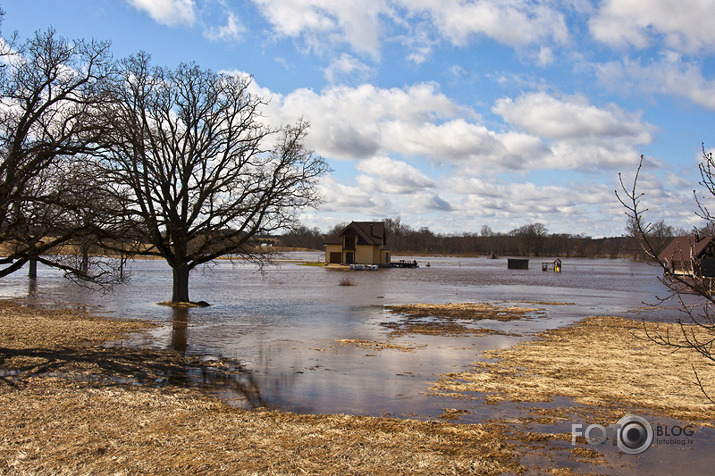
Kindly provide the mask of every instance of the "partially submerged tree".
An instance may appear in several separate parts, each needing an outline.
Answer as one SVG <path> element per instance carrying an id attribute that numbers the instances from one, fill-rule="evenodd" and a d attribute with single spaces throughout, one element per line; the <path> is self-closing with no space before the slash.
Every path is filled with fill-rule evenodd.
<path id="1" fill-rule="evenodd" d="M 107 43 L 65 40 L 51 30 L 39 33 L 14 50 L 3 44 L 4 67 L 0 68 L 0 243 L 3 247 L 0 263 L 0 278 L 17 270 L 29 260 L 36 260 L 64 270 L 74 277 L 105 283 L 116 279 L 110 267 L 76 266 L 66 258 L 67 245 L 83 240 L 93 240 L 106 224 L 106 217 L 98 212 L 89 190 L 95 182 L 84 177 L 74 177 L 75 163 L 98 151 L 98 140 L 105 132 L 95 113 L 107 104 L 105 83 L 111 76 L 113 64 Z M 80 222 L 76 219 L 80 216 L 85 218 Z"/>
<path id="2" fill-rule="evenodd" d="M 698 258 L 693 252 L 698 240 L 695 235 L 684 247 L 676 252 L 684 261 L 683 273 L 674 273 L 668 259 L 660 254 L 664 247 L 664 225 L 663 221 L 649 222 L 645 215 L 648 210 L 643 205 L 644 194 L 638 190 L 638 180 L 645 160 L 642 156 L 632 184 L 627 187 L 619 173 L 622 192 L 616 191 L 617 197 L 626 209 L 629 222 L 628 231 L 637 238 L 649 260 L 657 264 L 664 271 L 660 281 L 667 286 L 671 292 L 668 296 L 657 298 L 662 302 L 674 299 L 679 303 L 679 308 L 685 317 L 678 318 L 679 332 L 674 334 L 663 330 L 655 324 L 651 325 L 644 325 L 647 336 L 654 342 L 674 350 L 687 349 L 695 351 L 710 361 L 715 362 L 715 298 L 712 278 L 702 275 Z M 701 179 L 699 184 L 706 192 L 700 195 L 693 190 L 698 210 L 696 214 L 705 221 L 704 228 L 710 230 L 715 223 L 715 216 L 711 213 L 708 205 L 715 197 L 715 160 L 712 153 L 707 153 L 703 145 L 703 159 L 699 166 Z M 711 402 L 715 403 L 710 397 L 693 366 L 693 371 L 703 392 Z M 666 235 L 674 231 L 666 229 Z"/>
<path id="3" fill-rule="evenodd" d="M 109 152 L 102 161 L 106 176 L 112 184 L 118 202 L 124 203 L 122 211 L 137 238 L 148 246 L 138 254 L 164 258 L 173 270 L 172 302 L 189 302 L 189 275 L 194 268 L 224 255 L 256 256 L 259 251 L 251 243 L 256 235 L 270 233 L 293 224 L 297 210 L 317 203 L 316 180 L 328 170 L 325 162 L 304 148 L 304 140 L 308 126 L 304 121 L 278 130 L 267 127 L 261 120 L 262 100 L 249 93 L 250 78 L 215 73 L 191 64 L 183 64 L 172 70 L 152 66 L 147 54 L 139 54 L 122 62 L 121 80 L 114 93 L 116 103 L 107 113 L 113 129 L 106 137 Z"/>

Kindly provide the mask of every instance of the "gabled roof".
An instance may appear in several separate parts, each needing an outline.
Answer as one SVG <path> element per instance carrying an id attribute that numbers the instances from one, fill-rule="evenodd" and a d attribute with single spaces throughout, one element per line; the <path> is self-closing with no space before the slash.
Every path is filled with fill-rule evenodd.
<path id="1" fill-rule="evenodd" d="M 693 259 L 698 260 L 701 256 L 714 241 L 712 236 L 699 239 L 695 236 L 675 237 L 668 246 L 659 254 L 658 259 L 661 261 L 684 262 Z"/>
<path id="2" fill-rule="evenodd" d="M 359 238 L 359 244 L 374 245 L 382 245 L 386 244 L 385 227 L 383 222 L 352 222 L 342 231 L 341 236 L 342 236 L 349 230 L 355 231 Z"/>

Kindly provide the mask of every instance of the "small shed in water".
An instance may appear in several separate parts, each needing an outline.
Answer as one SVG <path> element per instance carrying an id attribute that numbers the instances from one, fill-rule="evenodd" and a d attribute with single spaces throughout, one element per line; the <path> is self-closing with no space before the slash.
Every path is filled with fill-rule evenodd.
<path id="1" fill-rule="evenodd" d="M 508 258 L 508 269 L 529 269 L 529 259 L 513 258 Z"/>

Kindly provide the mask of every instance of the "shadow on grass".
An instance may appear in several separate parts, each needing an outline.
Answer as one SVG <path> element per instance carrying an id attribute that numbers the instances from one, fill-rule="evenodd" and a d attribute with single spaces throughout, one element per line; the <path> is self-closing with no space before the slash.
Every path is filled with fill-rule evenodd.
<path id="1" fill-rule="evenodd" d="M 266 406 L 259 387 L 253 375 L 236 362 L 217 360 L 202 361 L 200 357 L 187 357 L 176 352 L 118 347 L 83 346 L 74 348 L 30 348 L 10 349 L 0 347 L 0 383 L 21 388 L 31 377 L 54 377 L 99 386 L 132 385 L 157 387 L 190 386 L 208 388 L 224 388 L 244 398 L 248 406 L 254 408 Z"/>

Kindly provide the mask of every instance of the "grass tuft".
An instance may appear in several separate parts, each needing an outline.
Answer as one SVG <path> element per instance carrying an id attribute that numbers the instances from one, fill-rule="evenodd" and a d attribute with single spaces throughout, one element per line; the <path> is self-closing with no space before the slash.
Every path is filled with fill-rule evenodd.
<path id="1" fill-rule="evenodd" d="M 339 282 L 340 287 L 341 286 L 354 286 L 358 284 L 354 281 L 348 276 L 343 276 Z"/>

